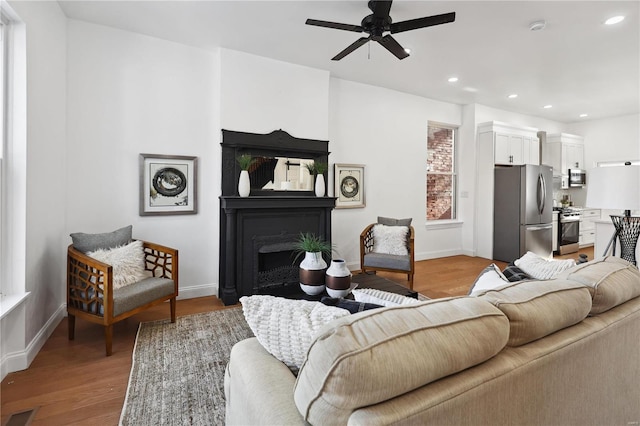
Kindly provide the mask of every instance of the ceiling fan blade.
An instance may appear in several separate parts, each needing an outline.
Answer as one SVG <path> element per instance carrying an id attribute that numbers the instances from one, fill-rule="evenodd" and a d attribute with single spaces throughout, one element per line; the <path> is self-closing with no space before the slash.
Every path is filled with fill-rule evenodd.
<path id="1" fill-rule="evenodd" d="M 433 26 L 453 22 L 455 21 L 455 12 L 451 12 L 449 13 L 403 21 L 391 24 L 390 29 L 390 33 L 398 33 L 411 30 Z"/>
<path id="2" fill-rule="evenodd" d="M 332 60 L 337 61 L 343 58 L 370 40 L 370 37 L 361 37 L 361 38 L 357 40 L 342 51 L 334 57 L 333 56 Z"/>
<path id="3" fill-rule="evenodd" d="M 399 59 L 403 59 L 409 56 L 409 55 L 399 43 L 390 35 L 387 35 L 383 37 L 376 39 L 379 43 Z"/>
<path id="4" fill-rule="evenodd" d="M 369 0 L 368 5 L 369 9 L 373 12 L 374 18 L 385 18 L 389 17 L 392 1 L 387 1 Z"/>
<path id="5" fill-rule="evenodd" d="M 355 32 L 363 32 L 363 28 L 361 26 L 355 25 L 338 23 L 318 20 L 312 19 L 307 19 L 305 24 L 316 26 L 328 28 L 337 29 Z"/>

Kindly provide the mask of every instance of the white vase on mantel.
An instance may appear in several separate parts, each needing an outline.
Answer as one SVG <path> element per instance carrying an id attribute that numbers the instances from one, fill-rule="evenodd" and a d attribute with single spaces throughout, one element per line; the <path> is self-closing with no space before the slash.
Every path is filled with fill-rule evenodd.
<path id="1" fill-rule="evenodd" d="M 325 186 L 324 175 L 319 173 L 316 177 L 315 186 L 315 195 L 318 197 L 324 197 L 325 193 Z"/>
<path id="2" fill-rule="evenodd" d="M 250 193 L 250 182 L 249 175 L 247 170 L 242 170 L 240 174 L 238 185 L 238 192 L 241 198 L 242 197 L 248 197 Z"/>

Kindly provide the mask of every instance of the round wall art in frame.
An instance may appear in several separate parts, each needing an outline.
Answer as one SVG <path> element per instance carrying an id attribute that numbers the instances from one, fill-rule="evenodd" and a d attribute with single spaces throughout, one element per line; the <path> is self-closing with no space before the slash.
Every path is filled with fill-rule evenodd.
<path id="1" fill-rule="evenodd" d="M 141 216 L 152 215 L 197 214 L 197 157 L 187 156 L 177 156 L 146 154 L 140 154 L 140 208 L 139 212 Z"/>
<path id="2" fill-rule="evenodd" d="M 364 178 L 364 165 L 356 164 L 335 164 L 334 174 L 336 203 L 336 208 L 360 208 L 365 207 Z"/>

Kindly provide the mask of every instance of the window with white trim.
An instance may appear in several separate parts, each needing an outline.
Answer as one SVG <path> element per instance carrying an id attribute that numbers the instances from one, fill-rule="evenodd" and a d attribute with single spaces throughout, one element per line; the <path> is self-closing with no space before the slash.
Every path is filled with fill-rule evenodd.
<path id="1" fill-rule="evenodd" d="M 451 220 L 456 219 L 457 215 L 456 208 L 457 193 L 456 146 L 457 128 L 452 126 L 429 122 L 428 127 L 426 171 L 426 221 Z"/>

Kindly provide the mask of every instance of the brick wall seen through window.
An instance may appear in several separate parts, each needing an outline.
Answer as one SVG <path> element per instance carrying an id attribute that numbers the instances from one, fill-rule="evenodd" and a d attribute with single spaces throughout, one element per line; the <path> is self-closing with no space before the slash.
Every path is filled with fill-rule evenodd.
<path id="1" fill-rule="evenodd" d="M 456 194 L 455 145 L 455 129 L 438 125 L 429 124 L 428 131 L 427 150 L 428 154 L 427 163 L 427 187 L 426 202 L 427 220 L 448 220 L 457 218 L 455 206 Z"/>

